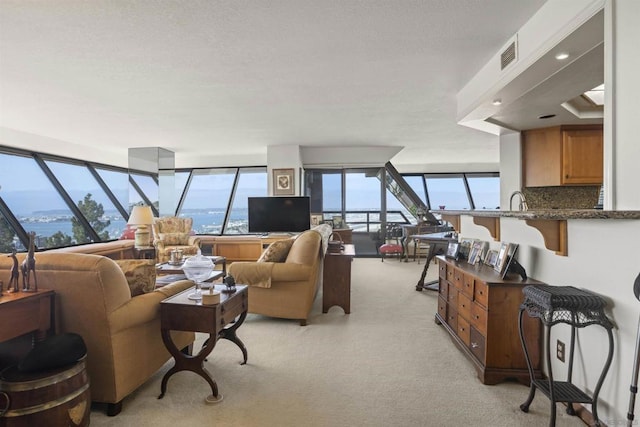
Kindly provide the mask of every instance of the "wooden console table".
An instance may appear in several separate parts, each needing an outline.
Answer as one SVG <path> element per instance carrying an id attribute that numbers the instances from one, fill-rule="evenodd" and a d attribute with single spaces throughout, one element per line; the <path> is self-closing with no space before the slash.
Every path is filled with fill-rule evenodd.
<path id="1" fill-rule="evenodd" d="M 514 379 L 528 386 L 530 379 L 529 366 L 519 338 L 519 326 L 518 322 L 520 307 L 524 299 L 523 290 L 524 286 L 542 284 L 534 279 L 521 280 L 519 275 L 509 274 L 504 280 L 492 267 L 485 265 L 471 265 L 464 261 L 458 261 L 438 255 L 439 283 L 438 311 L 435 317 L 436 323 L 443 325 L 456 344 L 470 360 L 476 369 L 478 377 L 483 384 L 495 384 L 508 379 Z M 523 320 L 522 327 L 525 332 L 532 376 L 538 379 L 542 375 L 540 362 L 541 342 L 541 325 L 537 319 L 527 318 Z"/>
<path id="2" fill-rule="evenodd" d="M 0 324 L 5 326 L 0 328 L 0 343 L 26 334 L 33 333 L 33 338 L 34 342 L 43 340 L 46 336 L 49 330 L 53 328 L 54 324 L 53 316 L 54 310 L 54 292 L 51 290 L 40 289 L 36 292 L 27 292 L 7 293 L 5 290 L 0 297 Z"/>
<path id="3" fill-rule="evenodd" d="M 334 253 L 326 252 L 324 259 L 323 272 L 323 313 L 327 313 L 329 309 L 334 305 L 342 307 L 346 315 L 350 313 L 350 298 L 351 276 L 351 263 L 355 255 L 355 246 L 352 244 L 345 244 L 344 249 L 340 252 Z"/>

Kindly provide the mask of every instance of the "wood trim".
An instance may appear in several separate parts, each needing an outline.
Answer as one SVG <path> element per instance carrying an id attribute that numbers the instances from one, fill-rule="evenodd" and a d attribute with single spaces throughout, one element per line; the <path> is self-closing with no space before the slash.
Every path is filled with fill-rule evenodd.
<path id="1" fill-rule="evenodd" d="M 456 232 L 460 233 L 460 215 L 456 215 L 446 214 L 442 213 L 441 216 L 442 220 L 446 221 L 452 224 L 452 225 Z"/>
<path id="2" fill-rule="evenodd" d="M 473 216 L 473 220 L 474 224 L 487 228 L 495 241 L 500 241 L 500 217 L 481 217 Z"/>
<path id="3" fill-rule="evenodd" d="M 530 219 L 526 219 L 525 221 L 528 225 L 537 229 L 542 234 L 546 248 L 555 251 L 556 255 L 566 256 L 568 255 L 567 246 L 567 220 L 552 220 Z"/>

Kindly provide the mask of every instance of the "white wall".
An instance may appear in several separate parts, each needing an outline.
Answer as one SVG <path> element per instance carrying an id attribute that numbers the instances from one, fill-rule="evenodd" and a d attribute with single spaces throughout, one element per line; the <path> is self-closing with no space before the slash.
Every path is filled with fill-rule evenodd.
<path id="1" fill-rule="evenodd" d="M 640 2 L 636 0 L 610 0 L 612 5 L 606 9 L 611 9 L 613 13 L 613 32 L 612 67 L 613 77 L 605 75 L 605 84 L 610 83 L 614 90 L 612 94 L 613 99 L 613 166 L 615 201 L 615 209 L 621 210 L 630 209 L 640 209 L 640 197 L 638 167 L 640 160 L 640 142 L 638 135 L 640 112 L 639 102 L 640 96 L 640 85 L 639 81 L 640 71 Z M 605 109 L 605 117 L 612 112 Z"/>
<path id="2" fill-rule="evenodd" d="M 617 326 L 614 332 L 615 350 L 613 362 L 600 393 L 598 408 L 600 418 L 608 425 L 623 425 L 626 420 L 640 306 L 633 293 L 633 283 L 640 270 L 640 260 L 636 242 L 640 234 L 640 220 L 568 220 L 568 257 L 559 256 L 544 247 L 543 239 L 539 232 L 521 220 L 510 218 L 501 218 L 501 241 L 520 243 L 519 259 L 531 277 L 553 285 L 569 285 L 590 290 L 603 296 L 608 302 L 608 314 Z M 613 175 L 610 190 L 615 191 L 616 210 L 640 210 L 640 191 L 638 187 L 638 165 L 640 161 L 640 142 L 638 138 L 638 112 L 637 101 L 640 97 L 640 56 L 637 51 L 640 38 L 640 2 L 633 0 L 609 0 L 605 12 L 612 25 L 609 37 L 616 44 L 607 46 L 606 58 L 614 62 L 606 68 L 613 70 L 613 78 L 609 77 L 606 90 L 613 90 L 614 109 L 605 109 L 605 125 L 610 122 L 613 129 L 605 133 L 605 145 L 609 145 L 612 152 L 610 167 Z M 606 357 L 607 337 L 605 330 L 597 325 L 578 330 L 578 342 L 573 382 L 584 390 L 592 393 Z M 514 185 L 520 175 L 520 150 L 513 135 L 501 136 L 501 202 L 504 210 L 508 205 L 508 195 L 520 185 Z M 472 223 L 471 217 L 463 217 L 461 223 L 461 235 L 490 241 L 487 230 Z M 570 328 L 565 325 L 552 327 L 552 346 L 558 338 L 568 344 L 570 340 Z M 554 355 L 552 365 L 555 375 L 562 374 L 565 379 L 567 364 L 559 362 Z M 640 414 L 640 404 L 636 403 L 636 419 Z M 492 248 L 497 248 L 497 242 L 492 242 Z"/>
<path id="3" fill-rule="evenodd" d="M 295 195 L 300 195 L 300 186 L 301 180 L 300 172 L 302 165 L 299 145 L 279 145 L 275 146 L 267 146 L 268 195 L 273 196 L 273 169 L 281 169 L 294 168 L 294 175 Z"/>

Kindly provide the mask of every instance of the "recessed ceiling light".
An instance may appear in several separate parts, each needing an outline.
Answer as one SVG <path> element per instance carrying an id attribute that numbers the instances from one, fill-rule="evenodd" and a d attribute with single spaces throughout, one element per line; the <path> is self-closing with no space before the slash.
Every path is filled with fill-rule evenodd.
<path id="1" fill-rule="evenodd" d="M 498 106 L 502 104 L 502 103 L 501 99 L 496 99 L 491 103 L 495 106 Z"/>
<path id="2" fill-rule="evenodd" d="M 545 115 L 542 115 L 537 118 L 541 119 L 547 119 L 552 118 L 556 116 L 556 114 L 549 114 Z"/>
<path id="3" fill-rule="evenodd" d="M 558 60 L 564 60 L 568 58 L 569 56 L 569 54 L 565 52 L 560 52 L 555 55 L 555 58 Z"/>

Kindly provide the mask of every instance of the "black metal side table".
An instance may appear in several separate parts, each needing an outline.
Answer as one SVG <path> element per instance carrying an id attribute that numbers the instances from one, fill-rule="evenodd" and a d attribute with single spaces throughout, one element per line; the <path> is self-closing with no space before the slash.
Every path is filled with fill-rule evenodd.
<path id="1" fill-rule="evenodd" d="M 604 312 L 606 301 L 598 295 L 570 286 L 531 285 L 523 288 L 525 298 L 520 308 L 519 317 L 519 327 L 520 337 L 531 379 L 529 397 L 519 408 L 524 412 L 528 412 L 530 405 L 534 398 L 537 388 L 551 400 L 551 408 L 550 427 L 555 426 L 557 402 L 568 402 L 567 414 L 576 415 L 570 403 L 584 403 L 591 404 L 595 425 L 600 427 L 600 423 L 597 413 L 597 401 L 599 392 L 612 361 L 614 346 L 612 330 L 613 325 Z M 590 325 L 599 325 L 607 329 L 609 340 L 609 352 L 601 374 L 591 397 L 571 383 L 576 333 L 576 328 L 582 328 Z M 548 371 L 548 380 L 535 378 L 532 366 L 523 333 L 523 315 L 525 310 L 530 317 L 538 317 L 545 326 L 546 331 L 546 359 Z M 551 348 L 550 327 L 559 323 L 571 324 L 571 338 L 568 368 L 567 381 L 554 381 L 551 364 Z"/>

